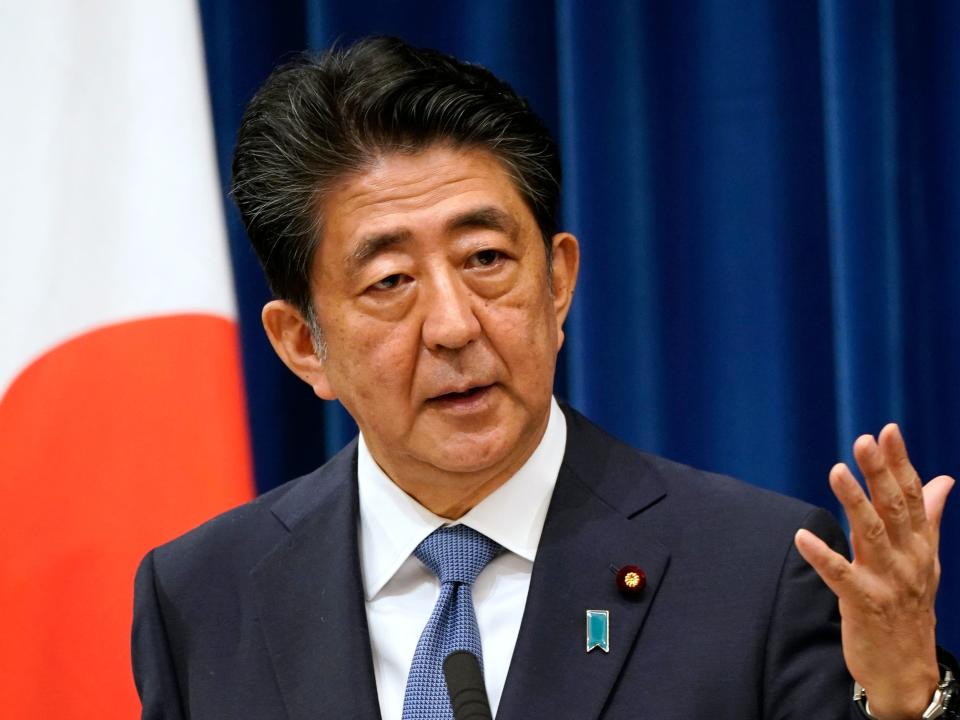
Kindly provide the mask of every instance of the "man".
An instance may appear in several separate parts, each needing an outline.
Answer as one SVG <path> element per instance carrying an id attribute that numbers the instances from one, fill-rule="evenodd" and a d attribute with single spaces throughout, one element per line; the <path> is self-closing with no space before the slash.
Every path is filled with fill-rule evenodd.
<path id="1" fill-rule="evenodd" d="M 133 663 L 146 718 L 451 717 L 439 664 L 452 647 L 480 656 L 488 695 L 498 718 L 862 718 L 866 702 L 852 703 L 850 673 L 866 689 L 870 714 L 882 720 L 919 717 L 943 704 L 934 634 L 938 526 L 951 479 L 939 477 L 922 489 L 895 425 L 857 440 L 854 451 L 874 498 L 872 505 L 843 464 L 829 478 L 853 528 L 855 562 L 843 559 L 843 536 L 827 514 L 805 504 L 636 452 L 552 400 L 554 369 L 580 263 L 577 240 L 555 226 L 561 172 L 554 141 L 523 100 L 486 70 L 393 39 L 373 39 L 277 70 L 253 100 L 242 123 L 234 164 L 234 195 L 277 299 L 264 307 L 263 324 L 279 357 L 323 399 L 339 399 L 357 422 L 362 435 L 325 466 L 211 522 L 147 556 L 137 576 Z"/>

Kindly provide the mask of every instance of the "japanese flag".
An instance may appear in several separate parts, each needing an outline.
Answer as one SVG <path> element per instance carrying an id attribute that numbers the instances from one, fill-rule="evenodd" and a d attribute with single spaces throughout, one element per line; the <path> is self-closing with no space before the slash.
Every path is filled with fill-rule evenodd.
<path id="1" fill-rule="evenodd" d="M 139 712 L 128 659 L 133 577 L 139 559 L 151 547 L 250 497 L 253 489 L 228 251 L 217 174 L 198 13 L 193 2 L 148 3 L 110 0 L 7 3 L 0 6 L 0 158 L 0 499 L 0 707 L 7 718 L 132 718 Z"/>

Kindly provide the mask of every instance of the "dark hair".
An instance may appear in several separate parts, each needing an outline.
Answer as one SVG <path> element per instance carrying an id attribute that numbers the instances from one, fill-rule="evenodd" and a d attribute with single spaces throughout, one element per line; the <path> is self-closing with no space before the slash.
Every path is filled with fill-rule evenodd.
<path id="1" fill-rule="evenodd" d="M 244 114 L 233 159 L 233 195 L 274 295 L 292 302 L 313 324 L 313 311 L 310 301 L 310 266 L 324 223 L 319 212 L 322 196 L 341 177 L 365 169 L 383 152 L 416 152 L 438 142 L 488 149 L 500 160 L 537 221 L 549 257 L 560 191 L 560 163 L 556 144 L 542 121 L 513 89 L 486 69 L 432 50 L 414 48 L 394 37 L 367 38 L 343 49 L 334 48 L 318 56 L 305 55 L 275 70 L 251 101 Z"/>

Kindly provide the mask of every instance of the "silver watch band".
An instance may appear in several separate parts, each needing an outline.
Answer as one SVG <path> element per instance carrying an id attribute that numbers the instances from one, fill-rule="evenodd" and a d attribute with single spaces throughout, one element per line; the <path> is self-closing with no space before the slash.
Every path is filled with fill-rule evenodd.
<path id="1" fill-rule="evenodd" d="M 934 692 L 931 702 L 921 716 L 919 720 L 934 720 L 938 718 L 951 718 L 958 717 L 957 713 L 960 705 L 960 686 L 949 667 L 941 666 L 942 678 Z M 871 720 L 879 720 L 870 711 L 869 702 L 866 692 L 860 684 L 855 681 L 854 686 L 853 701 L 858 704 L 865 715 Z"/>

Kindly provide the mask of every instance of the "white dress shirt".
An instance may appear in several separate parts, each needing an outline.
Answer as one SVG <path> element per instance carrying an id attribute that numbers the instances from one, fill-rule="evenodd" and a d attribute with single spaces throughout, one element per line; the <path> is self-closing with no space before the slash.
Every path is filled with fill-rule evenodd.
<path id="1" fill-rule="evenodd" d="M 552 400 L 547 428 L 536 450 L 518 472 L 508 481 L 454 523 L 432 513 L 395 485 L 375 462 L 361 434 L 359 443 L 358 464 L 360 520 L 359 533 L 360 558 L 377 691 L 383 720 L 400 720 L 408 672 L 422 631 L 440 593 L 439 579 L 412 554 L 421 541 L 442 525 L 465 524 L 499 543 L 506 551 L 489 563 L 473 585 L 473 595 L 482 644 L 485 683 L 493 714 L 497 710 L 522 619 L 534 561 L 548 507 L 564 453 L 566 441 L 566 422 L 556 402 Z"/>

